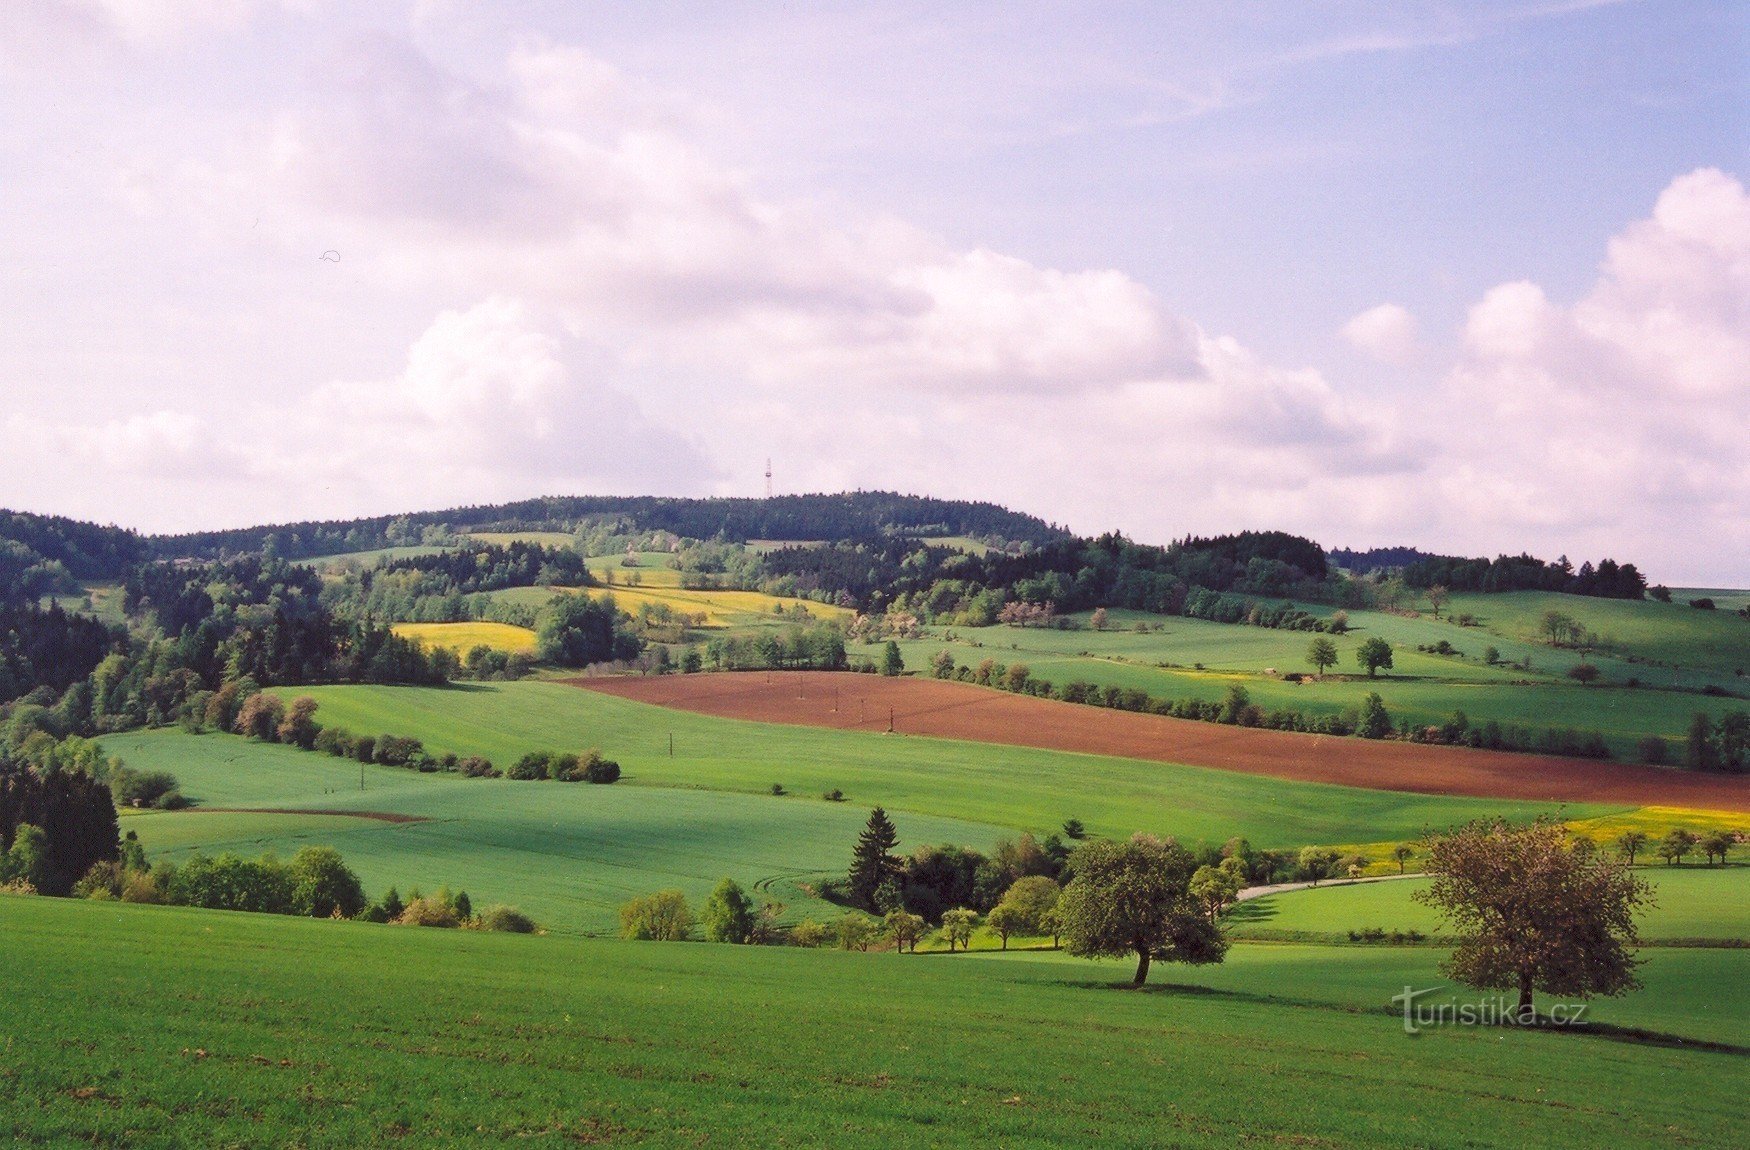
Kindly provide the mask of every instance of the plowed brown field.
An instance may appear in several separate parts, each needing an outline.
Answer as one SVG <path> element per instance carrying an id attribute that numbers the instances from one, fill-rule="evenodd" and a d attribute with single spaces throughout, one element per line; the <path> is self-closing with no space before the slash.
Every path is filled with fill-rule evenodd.
<path id="1" fill-rule="evenodd" d="M 1628 764 L 1246 729 L 1032 698 L 956 682 L 843 673 L 741 673 L 575 679 L 573 685 L 633 700 L 727 718 L 852 730 L 887 731 L 890 721 L 899 733 L 1098 754 L 1209 767 L 1281 778 L 1422 793 L 1537 800 L 1658 805 L 1750 812 L 1750 779 L 1690 773 Z"/>

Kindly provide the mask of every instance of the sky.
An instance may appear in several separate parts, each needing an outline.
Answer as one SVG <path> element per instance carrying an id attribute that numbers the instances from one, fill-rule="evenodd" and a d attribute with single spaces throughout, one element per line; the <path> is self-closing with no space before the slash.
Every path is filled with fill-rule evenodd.
<path id="1" fill-rule="evenodd" d="M 1438 3 L 741 4 L 270 0 L 6 0 L 0 27 L 0 505 L 166 531 L 401 512 L 556 494 L 760 495 L 768 457 L 778 492 L 883 489 L 999 502 L 1087 533 L 1116 529 L 1145 542 L 1246 529 L 1288 529 L 1337 548 L 1408 544 L 1448 554 L 1616 557 L 1673 586 L 1750 586 L 1750 5 L 1729 3 L 1490 0 Z"/>

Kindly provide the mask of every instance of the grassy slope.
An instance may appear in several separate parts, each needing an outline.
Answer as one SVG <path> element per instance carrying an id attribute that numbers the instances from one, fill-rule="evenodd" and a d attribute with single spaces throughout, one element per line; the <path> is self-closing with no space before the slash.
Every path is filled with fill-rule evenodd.
<path id="1" fill-rule="evenodd" d="M 1416 930 L 1432 935 L 1442 928 L 1438 912 L 1411 899 L 1413 892 L 1426 886 L 1425 880 L 1410 879 L 1401 881 L 1329 886 L 1268 896 L 1241 904 L 1232 912 L 1230 925 L 1239 933 L 1288 932 L 1346 937 L 1346 931 L 1377 927 L 1387 930 Z M 1702 938 L 1750 940 L 1750 867 L 1708 868 L 1694 865 L 1678 868 L 1663 866 L 1637 868 L 1637 873 L 1655 886 L 1656 905 L 1647 911 L 1641 922 L 1641 934 L 1650 940 Z"/>
<path id="2" fill-rule="evenodd" d="M 511 1140 L 704 1144 L 1229 1146 L 1250 1142 L 1356 1146 L 1735 1145 L 1742 1130 L 1743 1056 L 1633 1044 L 1585 1035 L 1452 1028 L 1406 1039 L 1398 1019 L 1375 1008 L 1405 973 L 1369 950 L 1300 954 L 1309 948 L 1252 948 L 1216 972 L 1163 971 L 1162 983 L 1232 981 L 1232 988 L 1128 994 L 1104 989 L 1120 971 L 1066 961 L 950 959 L 492 936 L 105 904 L 0 899 L 0 973 L 10 1008 L 0 1015 L 0 1138 L 148 1146 L 279 1140 L 317 1146 Z M 1283 956 L 1306 961 L 1285 974 Z"/>
<path id="3" fill-rule="evenodd" d="M 834 918 L 843 912 L 804 893 L 796 883 L 843 872 L 868 808 L 820 801 L 816 796 L 778 797 L 666 788 L 478 780 L 371 766 L 361 793 L 359 764 L 227 736 L 158 731 L 107 739 L 106 746 L 140 768 L 173 770 L 186 791 L 208 808 L 383 811 L 430 820 L 411 824 L 307 814 L 234 813 L 210 809 L 129 814 L 123 825 L 137 832 L 152 857 L 181 858 L 194 851 L 291 854 L 304 845 L 331 845 L 340 850 L 374 897 L 390 886 L 466 889 L 478 907 L 496 901 L 518 904 L 550 929 L 566 933 L 614 931 L 617 907 L 633 896 L 674 886 L 698 903 L 726 875 L 787 905 L 789 920 Z M 950 840 L 987 850 L 1003 832 L 995 826 L 914 814 L 899 820 L 905 847 Z"/>
<path id="4" fill-rule="evenodd" d="M 1350 612 L 1354 631 L 1333 638 L 1340 662 L 1325 681 L 1294 684 L 1281 681 L 1280 673 L 1312 671 L 1305 657 L 1311 634 L 1113 611 L 1111 629 L 1066 631 L 1011 628 L 956 629 L 953 643 L 934 636 L 901 645 L 908 667 L 919 668 L 946 646 L 961 664 L 1025 662 L 1035 675 L 1060 684 L 1073 679 L 1147 691 L 1157 697 L 1219 699 L 1238 681 L 1261 706 L 1330 714 L 1357 705 L 1368 691 L 1378 691 L 1394 714 L 1426 722 L 1441 722 L 1458 708 L 1475 718 L 1532 726 L 1573 726 L 1602 732 L 1625 758 L 1643 734 L 1681 738 L 1694 712 L 1744 708 L 1744 700 L 1706 697 L 1692 692 L 1710 683 L 1750 691 L 1733 672 L 1741 665 L 1750 671 L 1750 624 L 1727 612 L 1703 612 L 1649 602 L 1636 604 L 1536 593 L 1459 597 L 1449 609 L 1476 613 L 1483 625 L 1464 629 L 1450 622 L 1364 611 Z M 1613 655 L 1558 650 L 1537 642 L 1538 619 L 1549 609 L 1563 610 L 1613 641 Z M 1394 668 L 1369 681 L 1353 661 L 1356 647 L 1376 635 L 1394 645 Z M 1565 678 L 1567 669 L 1584 660 L 1600 666 L 1606 685 L 1585 688 Z M 1422 654 L 1414 648 L 1445 640 L 1465 654 L 1462 658 Z M 1530 670 L 1485 664 L 1481 656 L 1492 645 L 1506 662 L 1530 661 Z M 1133 630 L 1138 621 L 1159 629 L 1143 634 Z M 1633 677 L 1646 685 L 1638 690 L 1621 686 Z M 1314 613 L 1329 616 L 1333 609 L 1313 606 Z M 1655 662 L 1628 662 L 1630 655 Z"/>
<path id="5" fill-rule="evenodd" d="M 530 750 L 597 747 L 623 764 L 631 783 L 762 793 L 775 781 L 807 796 L 840 787 L 853 802 L 988 823 L 1042 834 L 1077 816 L 1095 833 L 1122 835 L 1141 829 L 1218 842 L 1238 833 L 1263 846 L 1411 838 L 1426 828 L 1491 813 L 1528 814 L 1541 809 L 1533 804 L 1372 791 L 1285 781 L 1207 769 L 967 742 L 732 721 L 650 706 L 550 683 L 525 682 L 442 689 L 344 686 L 307 689 L 320 701 L 318 719 L 359 733 L 415 735 L 437 750 L 486 755 L 503 764 Z M 1605 808 L 1569 807 L 1571 818 L 1605 813 Z"/>

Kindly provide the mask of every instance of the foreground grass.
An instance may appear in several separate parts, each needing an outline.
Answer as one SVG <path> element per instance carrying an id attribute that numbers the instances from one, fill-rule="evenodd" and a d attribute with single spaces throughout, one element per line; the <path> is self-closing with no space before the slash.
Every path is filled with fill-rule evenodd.
<path id="1" fill-rule="evenodd" d="M 1525 802 L 1418 795 L 1295 782 L 1202 768 L 960 741 L 741 722 L 661 708 L 550 683 L 522 682 L 445 688 L 341 686 L 286 690 L 286 695 L 308 693 L 319 699 L 318 719 L 363 734 L 390 733 L 420 737 L 432 749 L 486 755 L 502 765 L 531 750 L 598 747 L 625 767 L 629 784 L 762 793 L 776 781 L 807 800 L 836 787 L 853 803 L 1043 833 L 1055 831 L 1066 817 L 1079 817 L 1093 833 L 1121 836 L 1144 830 L 1217 843 L 1239 833 L 1262 847 L 1415 838 L 1428 826 L 1443 826 L 1485 815 L 1530 816 L 1548 807 Z M 1599 817 L 1625 808 L 1575 803 L 1565 811 L 1570 818 Z M 151 764 L 176 770 L 170 759 Z"/>
<path id="2" fill-rule="evenodd" d="M 0 1140 L 140 1146 L 203 1144 L 370 1145 L 526 1140 L 661 1145 L 1229 1146 L 1259 1142 L 1354 1146 L 1736 1145 L 1742 1134 L 1743 1056 L 1567 1034 L 1446 1028 L 1409 1040 L 1392 1014 L 1340 1000 L 1183 985 L 1137 995 L 1109 989 L 1122 971 L 1059 961 L 994 961 L 508 937 L 53 900 L 0 898 Z M 1274 948 L 1253 948 L 1266 978 Z"/>

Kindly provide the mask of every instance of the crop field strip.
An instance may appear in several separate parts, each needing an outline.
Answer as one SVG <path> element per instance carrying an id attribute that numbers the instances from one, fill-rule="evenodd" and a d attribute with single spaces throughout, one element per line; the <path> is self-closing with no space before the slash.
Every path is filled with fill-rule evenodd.
<path id="1" fill-rule="evenodd" d="M 1638 806 L 1651 804 L 1750 811 L 1750 781 L 1627 764 L 1247 729 L 1038 699 L 956 682 L 846 674 L 750 672 L 632 679 L 575 679 L 570 683 L 592 691 L 721 717 L 851 730 L 885 730 L 891 712 L 896 729 L 912 734 L 1144 759 L 1363 788 L 1557 802 L 1611 802 Z"/>

